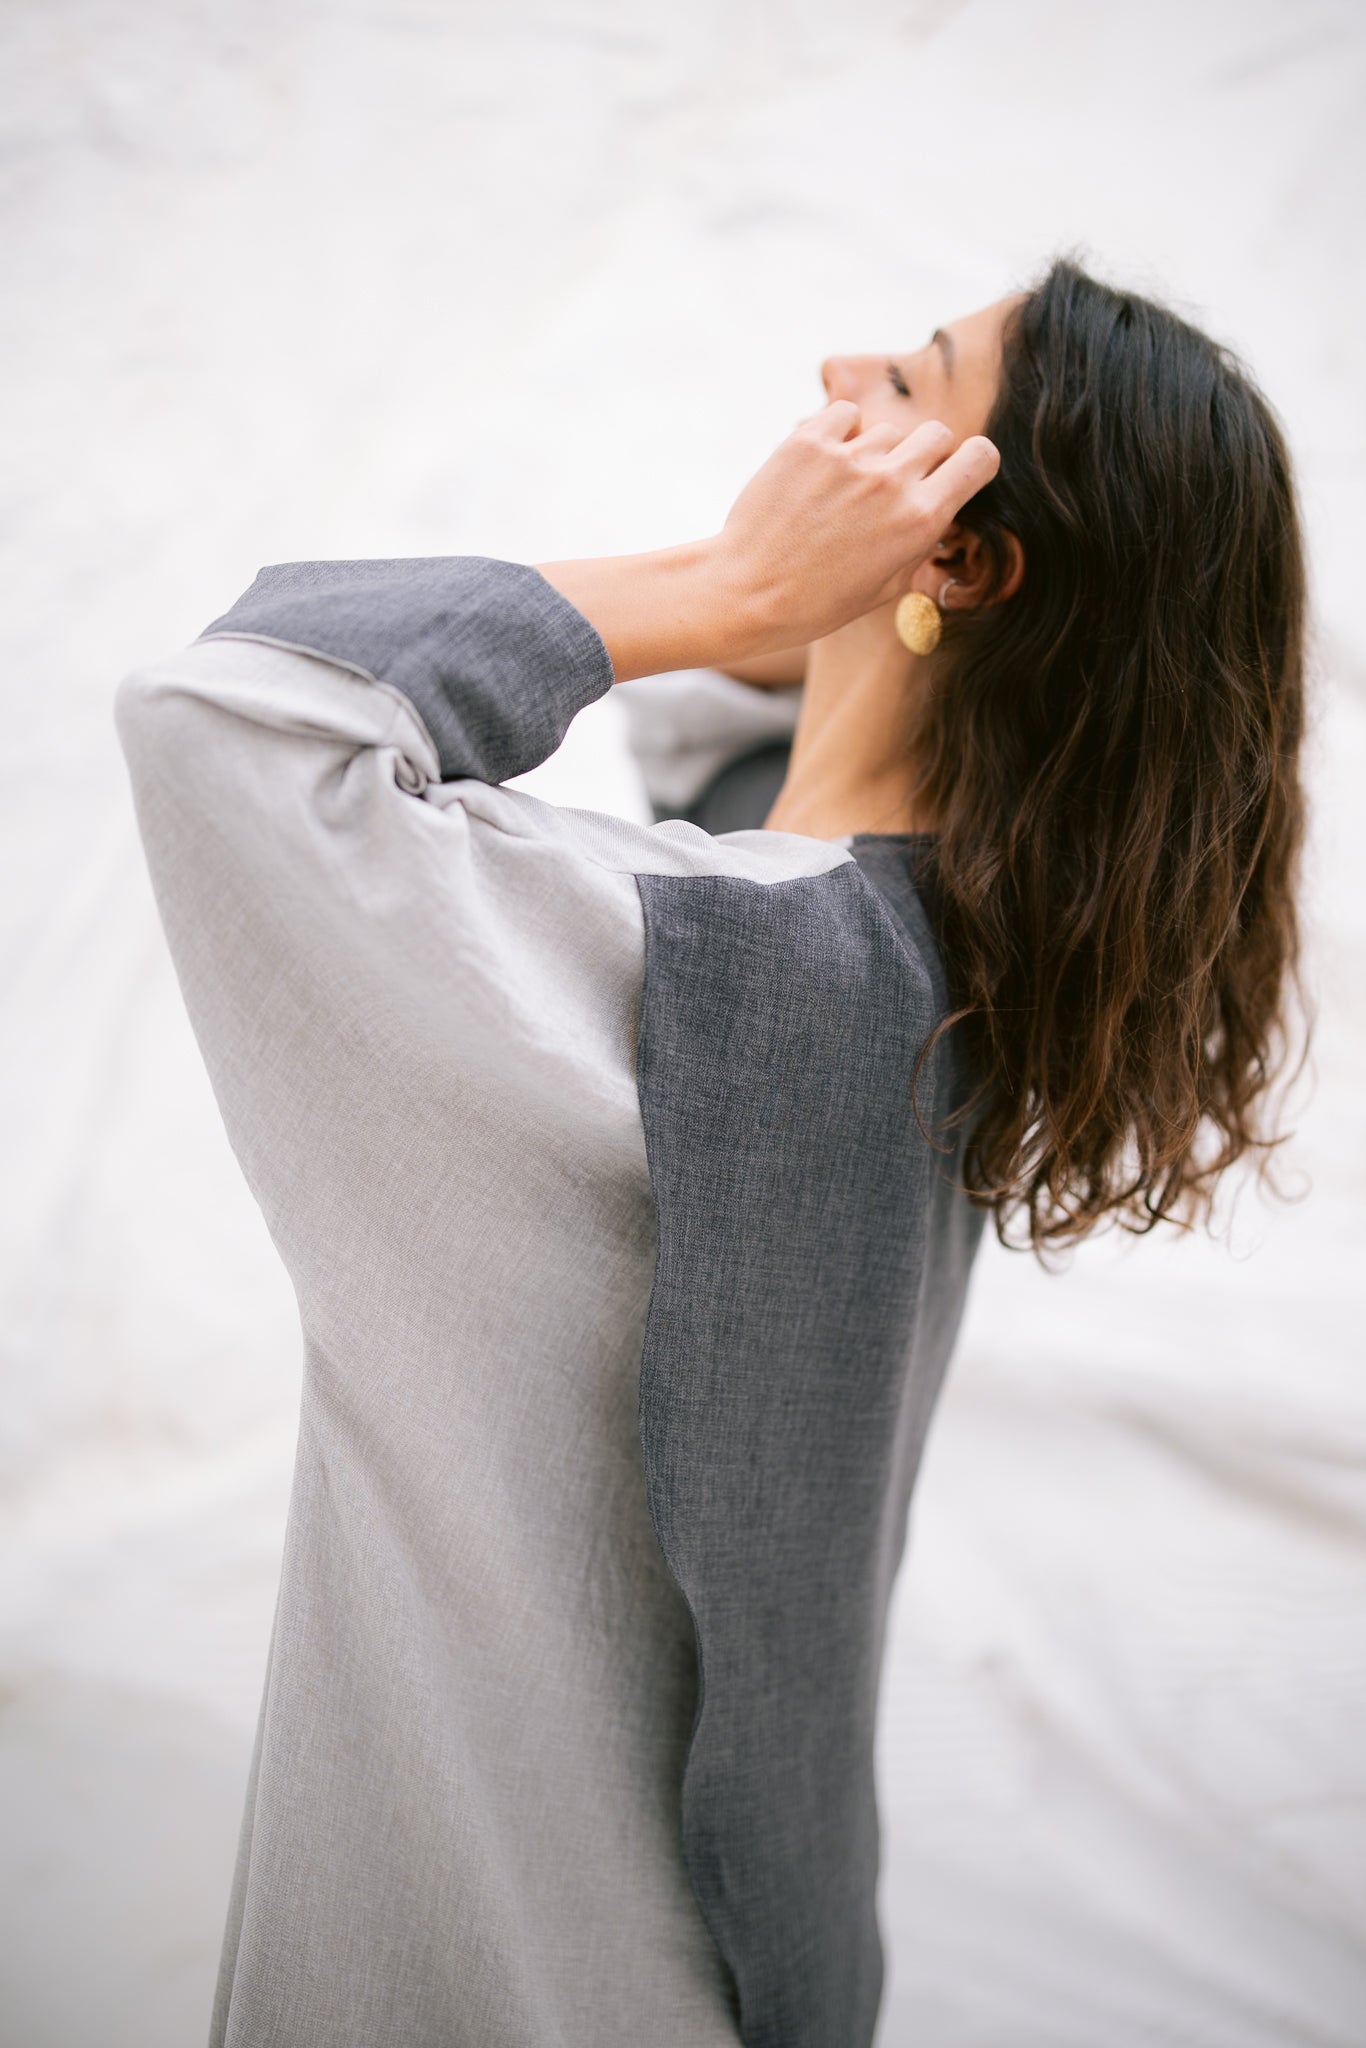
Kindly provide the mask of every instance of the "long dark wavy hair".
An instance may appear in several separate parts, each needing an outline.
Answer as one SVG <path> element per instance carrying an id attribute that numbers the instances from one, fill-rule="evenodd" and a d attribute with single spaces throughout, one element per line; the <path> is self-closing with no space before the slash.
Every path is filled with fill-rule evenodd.
<path id="1" fill-rule="evenodd" d="M 1209 1220 L 1217 1177 L 1250 1152 L 1263 1179 L 1277 1138 L 1262 1129 L 1268 1090 L 1290 1061 L 1292 988 L 1310 1040 L 1295 902 L 1306 812 L 1298 765 L 1304 718 L 1305 570 L 1294 483 L 1283 434 L 1267 402 L 1230 352 L 1159 304 L 1097 282 L 1071 261 L 1057 261 L 1008 319 L 1001 381 L 987 432 L 1002 454 L 998 475 L 958 516 L 983 542 L 997 593 L 1009 573 L 1011 533 L 1023 544 L 1024 585 L 1010 598 L 949 614 L 915 730 L 919 796 L 939 825 L 927 872 L 955 1005 L 922 1052 L 951 1027 L 966 1032 L 975 1090 L 946 1122 L 967 1124 L 962 1180 L 1005 1244 L 1039 1253 L 1079 1241 L 1104 1220 L 1133 1232 Z"/>

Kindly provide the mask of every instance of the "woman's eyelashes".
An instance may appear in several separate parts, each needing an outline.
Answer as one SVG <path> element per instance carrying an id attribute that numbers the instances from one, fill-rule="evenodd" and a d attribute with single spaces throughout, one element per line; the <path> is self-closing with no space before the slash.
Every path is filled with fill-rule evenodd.
<path id="1" fill-rule="evenodd" d="M 888 363 L 888 377 L 890 382 L 899 395 L 909 398 L 911 394 L 900 371 L 895 363 Z"/>

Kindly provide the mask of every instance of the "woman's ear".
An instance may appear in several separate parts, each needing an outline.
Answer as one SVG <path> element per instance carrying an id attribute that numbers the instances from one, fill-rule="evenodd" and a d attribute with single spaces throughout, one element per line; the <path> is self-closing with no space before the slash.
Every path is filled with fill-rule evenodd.
<path id="1" fill-rule="evenodd" d="M 1025 566 L 1023 546 L 1013 531 L 1001 530 L 1006 552 L 1006 568 L 1000 586 L 988 595 L 991 582 L 991 556 L 977 533 L 955 521 L 942 537 L 924 571 L 928 593 L 936 598 L 951 578 L 954 587 L 948 594 L 947 609 L 972 609 L 984 603 L 1000 603 L 1014 596 L 1023 583 Z"/>

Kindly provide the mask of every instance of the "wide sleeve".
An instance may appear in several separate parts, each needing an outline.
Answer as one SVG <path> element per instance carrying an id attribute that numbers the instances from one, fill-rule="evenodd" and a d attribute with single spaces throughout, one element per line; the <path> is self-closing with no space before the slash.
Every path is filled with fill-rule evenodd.
<path id="1" fill-rule="evenodd" d="M 532 568 L 478 557 L 282 565 L 263 570 L 249 590 L 185 650 L 137 669 L 119 683 L 113 705 L 154 893 L 187 1009 L 235 1152 L 285 1257 L 299 1216 L 323 1217 L 349 1187 L 382 1192 L 415 1127 L 441 1096 L 445 1124 L 492 1130 L 487 1110 L 515 1055 L 509 992 L 524 989 L 529 969 L 505 909 L 519 887 L 515 807 L 535 800 L 486 788 L 537 765 L 557 747 L 574 715 L 612 685 L 610 656 L 592 625 Z M 573 923 L 569 900 L 541 917 Z"/>

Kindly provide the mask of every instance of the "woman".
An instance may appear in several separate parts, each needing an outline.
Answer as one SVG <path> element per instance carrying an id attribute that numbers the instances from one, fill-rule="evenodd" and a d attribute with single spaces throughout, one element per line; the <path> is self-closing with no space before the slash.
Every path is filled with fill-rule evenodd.
<path id="1" fill-rule="evenodd" d="M 827 364 L 828 407 L 775 451 L 711 540 L 636 558 L 527 567 L 471 559 L 270 568 L 192 647 L 123 681 L 116 709 L 167 937 L 232 1142 L 296 1286 L 306 1346 L 299 1449 L 277 1614 L 212 2030 L 221 2045 L 867 2044 L 881 1997 L 873 1732 L 885 1623 L 913 1479 L 985 1216 L 1023 1215 L 1035 1247 L 1198 1210 L 1222 1168 L 1253 1144 L 1294 956 L 1303 575 L 1290 474 L 1275 421 L 1236 365 L 1172 315 L 1058 265 L 1036 290 L 953 324 L 912 357 Z M 551 753 L 575 712 L 617 682 L 691 668 L 806 681 L 791 762 L 764 829 L 723 833 L 559 810 L 501 784 Z M 911 658 L 893 633 L 909 591 L 943 624 L 939 646 Z"/>

